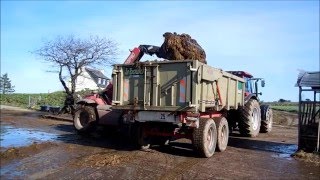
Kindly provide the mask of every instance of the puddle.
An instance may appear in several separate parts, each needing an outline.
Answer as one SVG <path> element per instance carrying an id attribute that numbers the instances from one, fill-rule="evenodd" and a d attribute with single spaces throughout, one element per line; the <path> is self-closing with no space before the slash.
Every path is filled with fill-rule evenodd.
<path id="1" fill-rule="evenodd" d="M 272 157 L 279 158 L 284 158 L 288 160 L 292 160 L 291 153 L 292 155 L 295 151 L 296 153 L 297 147 L 298 149 L 297 145 L 292 145 L 285 144 L 281 145 L 273 146 L 267 149 L 269 150 L 276 153 L 277 154 L 272 155 Z"/>
<path id="2" fill-rule="evenodd" d="M 55 140 L 57 137 L 57 135 L 39 131 L 33 129 L 19 128 L 14 127 L 9 125 L 4 125 L 2 124 L 0 128 L 0 138 L 1 150 L 6 149 L 9 147 L 19 147 L 29 145 L 35 142 L 39 142 L 46 141 Z"/>

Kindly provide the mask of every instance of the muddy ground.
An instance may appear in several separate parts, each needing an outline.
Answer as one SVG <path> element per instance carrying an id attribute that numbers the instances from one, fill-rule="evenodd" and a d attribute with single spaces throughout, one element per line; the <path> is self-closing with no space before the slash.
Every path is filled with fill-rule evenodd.
<path id="1" fill-rule="evenodd" d="M 32 179 L 118 179 L 320 179 L 320 168 L 319 163 L 294 158 L 289 156 L 297 150 L 297 136 L 296 115 L 279 112 L 275 112 L 275 125 L 273 131 L 269 134 L 261 134 L 256 138 L 244 138 L 235 133 L 230 137 L 227 151 L 220 153 L 216 152 L 212 158 L 199 158 L 193 151 L 189 140 L 184 139 L 170 143 L 170 145 L 162 147 L 156 146 L 147 151 L 135 150 L 126 137 L 114 131 L 107 131 L 100 128 L 100 132 L 87 137 L 76 135 L 71 122 L 40 118 L 41 112 L 1 109 L 1 166 L 0 179 L 19 179 L 23 178 Z"/>

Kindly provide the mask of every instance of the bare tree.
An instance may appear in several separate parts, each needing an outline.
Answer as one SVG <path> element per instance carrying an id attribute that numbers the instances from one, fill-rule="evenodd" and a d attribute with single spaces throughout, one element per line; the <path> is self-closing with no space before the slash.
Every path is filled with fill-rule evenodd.
<path id="1" fill-rule="evenodd" d="M 34 51 L 35 54 L 45 61 L 49 63 L 55 67 L 59 75 L 59 79 L 66 92 L 69 97 L 74 97 L 75 92 L 76 88 L 76 80 L 78 76 L 82 74 L 83 67 L 88 66 L 107 66 L 113 64 L 118 50 L 117 45 L 113 40 L 98 37 L 98 36 L 82 39 L 71 35 L 69 36 L 59 36 L 54 39 L 50 41 L 46 41 L 41 48 Z M 67 87 L 65 74 L 70 80 L 71 87 Z"/>

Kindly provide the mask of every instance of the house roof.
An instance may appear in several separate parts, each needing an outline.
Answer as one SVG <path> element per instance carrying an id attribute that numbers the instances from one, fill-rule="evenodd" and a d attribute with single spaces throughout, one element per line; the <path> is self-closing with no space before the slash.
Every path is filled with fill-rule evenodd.
<path id="1" fill-rule="evenodd" d="M 305 87 L 320 88 L 320 71 L 314 72 L 310 72 L 300 71 L 297 81 L 296 86 Z"/>
<path id="2" fill-rule="evenodd" d="M 91 76 L 94 78 L 98 78 L 96 77 L 106 79 L 110 80 L 110 78 L 106 77 L 101 71 L 93 69 L 87 67 L 85 68 L 86 70 L 90 75 Z"/>

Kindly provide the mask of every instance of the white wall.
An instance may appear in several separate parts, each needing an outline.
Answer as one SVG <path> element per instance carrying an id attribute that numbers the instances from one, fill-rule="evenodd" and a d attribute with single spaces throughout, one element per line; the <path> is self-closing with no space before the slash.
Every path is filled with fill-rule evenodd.
<path id="1" fill-rule="evenodd" d="M 86 68 L 83 68 L 83 72 L 82 75 L 78 76 L 77 80 L 76 81 L 76 91 L 80 91 L 86 89 L 97 90 L 98 88 L 97 84 L 95 82 L 88 73 L 85 69 Z M 68 87 L 71 87 L 71 84 L 69 80 L 68 85 Z"/>

